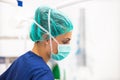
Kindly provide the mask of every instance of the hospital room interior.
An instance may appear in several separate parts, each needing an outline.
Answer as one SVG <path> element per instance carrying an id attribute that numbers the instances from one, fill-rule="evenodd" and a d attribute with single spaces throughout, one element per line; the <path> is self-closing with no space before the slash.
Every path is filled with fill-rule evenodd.
<path id="1" fill-rule="evenodd" d="M 58 74 L 55 80 L 120 80 L 120 0 L 0 0 L 0 75 L 7 70 L 10 65 L 20 56 L 24 53 L 32 49 L 32 47 L 34 43 L 30 40 L 29 36 L 29 32 L 32 21 L 30 20 L 34 18 L 34 13 L 37 7 L 42 6 L 49 6 L 51 7 L 59 10 L 65 14 L 69 17 L 74 27 L 72 37 L 71 43 L 72 49 L 69 56 L 68 57 L 61 61 L 55 61 L 51 60 L 46 64 L 52 69 L 54 69 L 56 65 L 58 66 L 56 70 Z"/>

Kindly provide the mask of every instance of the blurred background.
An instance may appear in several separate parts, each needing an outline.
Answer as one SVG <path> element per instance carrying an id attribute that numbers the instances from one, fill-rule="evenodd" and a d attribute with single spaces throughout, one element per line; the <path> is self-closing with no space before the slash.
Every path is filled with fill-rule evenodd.
<path id="1" fill-rule="evenodd" d="M 54 8 L 58 9 L 64 13 L 70 18 L 73 23 L 74 27 L 72 38 L 72 50 L 70 54 L 67 58 L 62 61 L 55 63 L 59 64 L 59 68 L 61 76 L 61 80 L 120 80 L 120 0 L 53 0 L 4 0 L 0 0 L 0 75 L 7 69 L 16 58 L 23 54 L 27 51 L 32 49 L 34 43 L 30 40 L 29 36 L 29 32 L 31 24 L 32 22 L 28 20 L 32 18 L 33 18 L 34 14 L 36 8 L 43 5 L 50 6 Z M 53 65 L 51 60 L 48 64 L 49 66 Z"/>

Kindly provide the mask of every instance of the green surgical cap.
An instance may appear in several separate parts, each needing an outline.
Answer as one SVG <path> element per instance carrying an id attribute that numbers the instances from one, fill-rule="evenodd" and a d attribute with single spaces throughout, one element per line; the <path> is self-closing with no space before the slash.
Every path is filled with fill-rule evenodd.
<path id="1" fill-rule="evenodd" d="M 64 34 L 68 32 L 72 31 L 73 27 L 73 26 L 70 20 L 69 19 L 69 18 L 59 11 L 55 9 L 53 9 L 49 7 L 38 7 L 36 10 L 34 18 L 35 21 L 45 29 L 49 32 L 48 21 L 48 14 L 49 10 L 51 10 L 50 15 L 50 21 L 51 35 L 54 37 Z M 30 36 L 31 40 L 35 42 L 39 41 L 43 41 L 44 39 L 43 40 L 43 35 L 47 33 L 44 31 L 34 23 L 32 23 L 30 32 Z M 49 37 L 48 38 L 49 40 Z"/>

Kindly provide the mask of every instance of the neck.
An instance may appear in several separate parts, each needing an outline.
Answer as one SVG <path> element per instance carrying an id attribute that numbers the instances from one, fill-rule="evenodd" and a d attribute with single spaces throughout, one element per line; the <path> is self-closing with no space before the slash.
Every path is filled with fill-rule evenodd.
<path id="1" fill-rule="evenodd" d="M 43 58 L 43 60 L 47 63 L 50 58 L 50 56 L 48 52 L 47 51 L 47 50 L 44 45 L 42 45 L 38 42 L 37 41 L 34 45 L 33 50 L 32 48 L 32 52 L 33 52 L 37 55 Z"/>

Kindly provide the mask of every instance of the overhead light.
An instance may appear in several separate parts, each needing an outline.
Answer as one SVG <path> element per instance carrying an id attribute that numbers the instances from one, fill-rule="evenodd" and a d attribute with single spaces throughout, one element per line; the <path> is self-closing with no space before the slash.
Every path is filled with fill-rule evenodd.
<path id="1" fill-rule="evenodd" d="M 17 0 L 18 6 L 23 7 L 23 1 L 19 0 Z"/>

